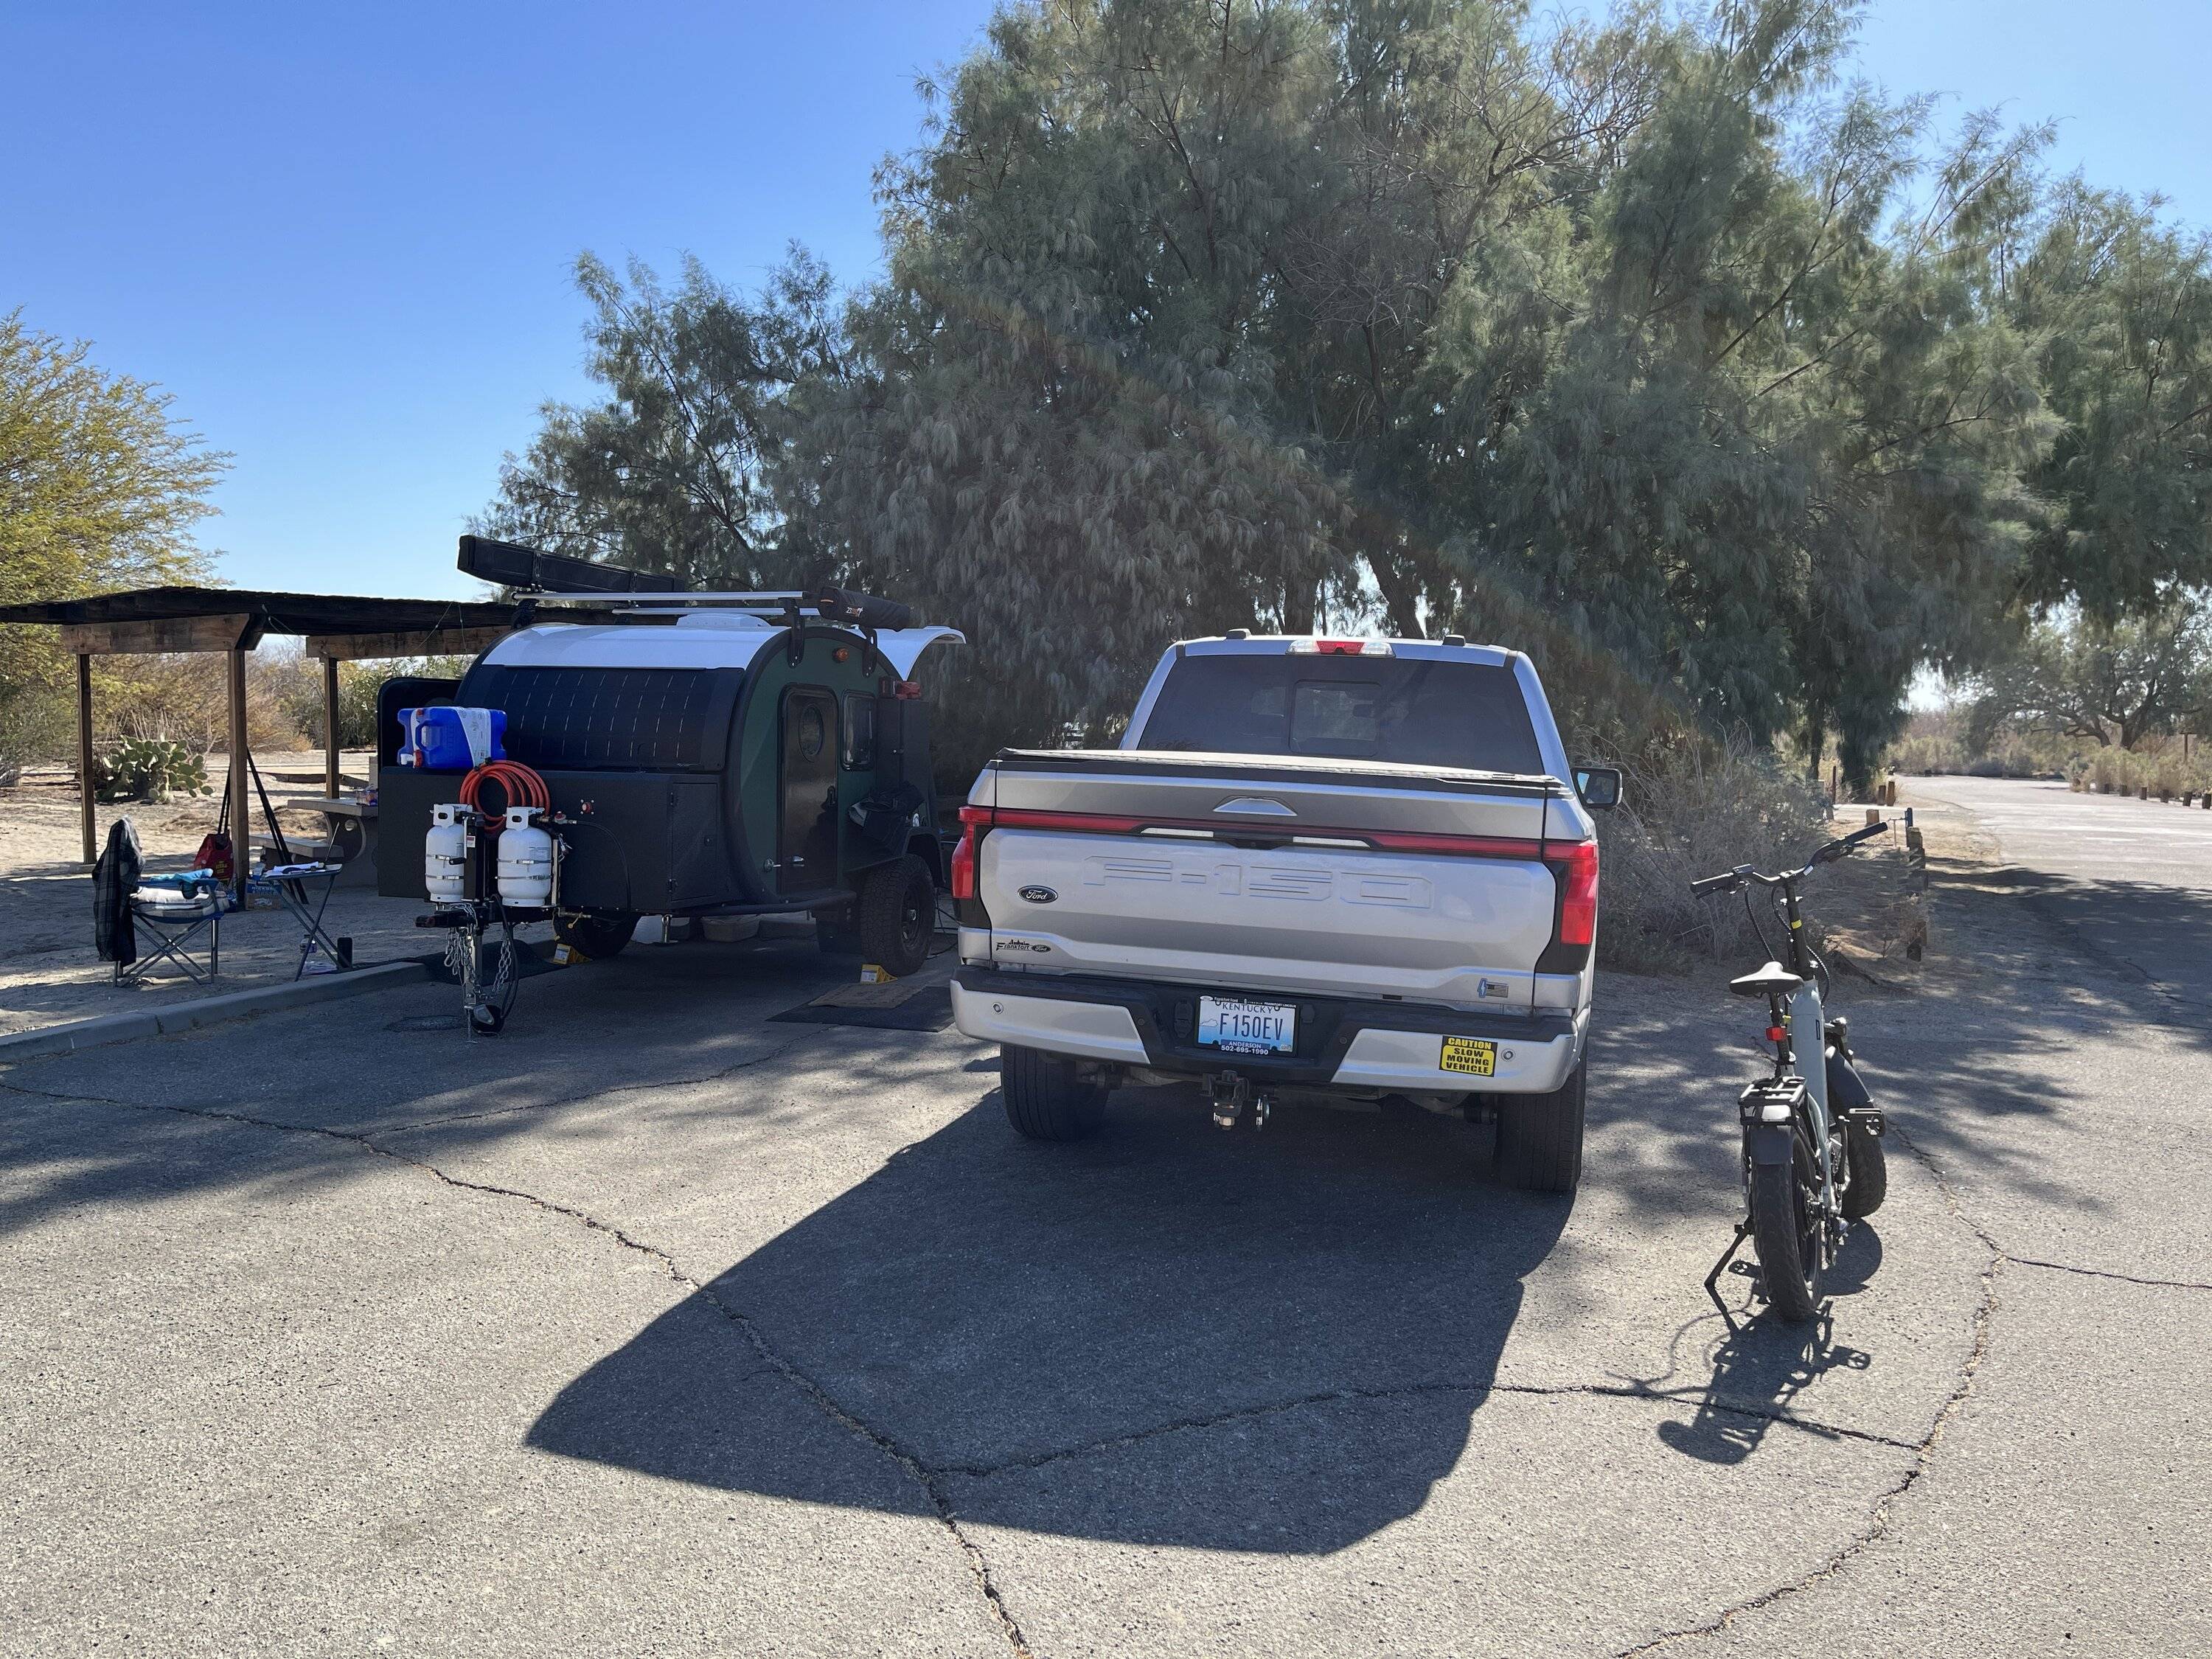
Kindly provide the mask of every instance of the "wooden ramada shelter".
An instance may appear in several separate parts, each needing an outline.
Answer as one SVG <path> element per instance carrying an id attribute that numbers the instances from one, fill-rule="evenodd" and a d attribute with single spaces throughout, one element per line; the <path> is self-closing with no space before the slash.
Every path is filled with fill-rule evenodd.
<path id="1" fill-rule="evenodd" d="M 97 655 L 200 653 L 227 654 L 230 817 L 238 831 L 237 883 L 242 892 L 246 873 L 249 813 L 246 691 L 246 658 L 265 636 L 297 637 L 323 666 L 326 793 L 335 798 L 340 785 L 337 719 L 339 662 L 350 659 L 478 653 L 528 619 L 534 601 L 447 601 L 260 592 L 228 588 L 164 586 L 44 603 L 0 606 L 0 623 L 58 626 L 64 646 L 76 655 L 77 746 L 83 860 L 89 865 L 97 858 L 94 785 L 92 658 Z M 606 622 L 614 617 L 587 606 L 562 605 L 562 621 Z"/>

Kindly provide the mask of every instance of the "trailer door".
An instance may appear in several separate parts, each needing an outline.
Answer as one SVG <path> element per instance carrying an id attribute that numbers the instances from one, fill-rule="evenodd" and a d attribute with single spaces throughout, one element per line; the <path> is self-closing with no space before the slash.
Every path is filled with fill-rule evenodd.
<path id="1" fill-rule="evenodd" d="M 830 888 L 838 879 L 837 769 L 840 749 L 837 702 L 834 693 L 817 686 L 792 686 L 783 695 L 781 720 L 777 889 L 782 894 Z"/>

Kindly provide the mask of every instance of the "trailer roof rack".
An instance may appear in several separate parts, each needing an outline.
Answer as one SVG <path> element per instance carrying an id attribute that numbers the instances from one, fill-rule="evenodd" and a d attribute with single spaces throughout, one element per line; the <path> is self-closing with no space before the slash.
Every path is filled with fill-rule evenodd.
<path id="1" fill-rule="evenodd" d="M 920 618 L 910 606 L 836 586 L 818 590 L 691 591 L 667 576 L 539 550 L 483 537 L 465 534 L 459 538 L 457 567 L 465 574 L 514 589 L 532 601 L 589 600 L 596 610 L 613 606 L 646 615 L 672 615 L 696 609 L 732 609 L 793 619 L 807 616 L 872 629 L 897 629 L 918 625 Z"/>

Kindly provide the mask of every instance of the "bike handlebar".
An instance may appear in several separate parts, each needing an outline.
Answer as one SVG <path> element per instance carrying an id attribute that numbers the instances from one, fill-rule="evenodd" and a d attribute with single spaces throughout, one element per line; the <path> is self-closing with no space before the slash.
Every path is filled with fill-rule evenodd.
<path id="1" fill-rule="evenodd" d="M 1856 846 L 1891 829 L 1887 820 L 1867 824 L 1864 828 L 1825 844 L 1798 870 L 1775 874 L 1764 874 L 1747 864 L 1708 878 L 1695 879 L 1689 885 L 1692 895 L 1734 890 L 1750 882 L 1772 886 L 1800 879 L 1821 864 L 1847 856 Z"/>

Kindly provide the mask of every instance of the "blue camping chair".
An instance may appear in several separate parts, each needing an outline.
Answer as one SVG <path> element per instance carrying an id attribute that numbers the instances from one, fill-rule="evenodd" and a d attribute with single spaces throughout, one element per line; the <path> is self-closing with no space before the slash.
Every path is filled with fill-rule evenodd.
<path id="1" fill-rule="evenodd" d="M 148 977 L 159 963 L 170 962 L 185 978 L 202 982 L 212 981 L 219 972 L 221 921 L 231 901 L 225 886 L 206 870 L 196 870 L 181 873 L 143 877 L 129 901 L 133 930 L 143 950 L 134 963 L 114 964 L 114 983 L 132 985 Z"/>

